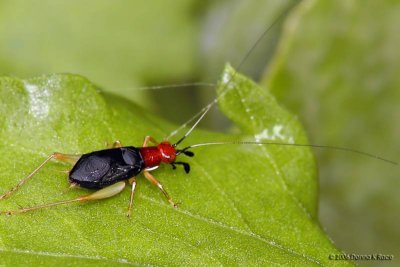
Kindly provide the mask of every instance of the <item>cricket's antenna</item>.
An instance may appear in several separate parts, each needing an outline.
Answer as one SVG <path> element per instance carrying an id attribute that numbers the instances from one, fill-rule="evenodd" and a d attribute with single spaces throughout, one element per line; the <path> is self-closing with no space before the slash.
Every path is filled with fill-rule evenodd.
<path id="1" fill-rule="evenodd" d="M 173 88 L 192 87 L 201 87 L 199 86 L 206 87 L 215 87 L 215 84 L 213 83 L 199 82 L 194 82 L 190 83 L 184 83 L 176 84 L 162 85 L 148 86 L 136 88 L 136 90 L 156 90 L 168 88 Z"/>
<path id="2" fill-rule="evenodd" d="M 200 122 L 203 118 L 208 112 L 211 109 L 212 105 L 207 105 L 209 106 L 206 106 L 205 110 L 199 118 L 193 125 L 185 134 L 182 138 L 180 138 L 174 145 L 173 143 L 173 147 L 175 147 L 181 143 L 196 127 Z"/>
<path id="3" fill-rule="evenodd" d="M 201 118 L 203 118 L 210 108 L 216 104 L 218 99 L 224 95 L 228 86 L 235 77 L 236 75 L 241 69 L 243 65 L 252 53 L 263 39 L 278 22 L 292 9 L 299 3 L 295 2 L 289 6 L 284 12 L 280 13 L 280 15 L 274 19 L 272 23 L 268 25 L 262 33 L 256 40 L 253 44 L 247 51 L 240 62 L 235 69 L 236 71 L 225 84 L 221 91 L 220 95 L 211 102 L 205 107 L 188 120 L 175 130 L 169 134 L 168 139 L 175 135 L 182 129 L 185 127 L 199 116 L 201 115 Z M 188 134 L 184 134 L 186 135 L 178 141 L 176 145 L 180 143 Z M 197 125 L 199 120 L 194 124 Z M 194 127 L 188 131 L 190 132 Z"/>
<path id="4" fill-rule="evenodd" d="M 231 144 L 238 145 L 271 145 L 284 146 L 307 147 L 329 149 L 347 152 L 353 153 L 376 159 L 388 163 L 395 165 L 399 165 L 399 163 L 370 153 L 353 149 L 342 147 L 325 145 L 305 144 L 290 143 L 268 142 L 246 141 L 230 141 L 226 142 L 209 142 L 196 144 L 188 146 L 182 149 L 182 154 L 189 149 L 197 147 L 205 146 L 222 145 L 227 145 Z"/>

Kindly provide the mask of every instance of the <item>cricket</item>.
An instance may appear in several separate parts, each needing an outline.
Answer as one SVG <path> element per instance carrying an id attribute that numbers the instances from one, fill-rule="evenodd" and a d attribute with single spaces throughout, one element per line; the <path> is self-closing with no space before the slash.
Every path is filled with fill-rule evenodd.
<path id="1" fill-rule="evenodd" d="M 353 153 L 376 159 L 397 166 L 397 162 L 366 152 L 349 148 L 327 145 L 305 144 L 273 142 L 247 141 L 205 141 L 204 143 L 194 144 L 180 149 L 179 144 L 186 139 L 218 101 L 215 99 L 190 119 L 169 135 L 168 140 L 192 122 L 197 119 L 186 133 L 175 143 L 165 140 L 159 142 L 150 136 L 145 137 L 143 144 L 139 147 L 131 146 L 125 146 L 119 141 L 115 141 L 105 149 L 81 154 L 65 154 L 61 152 L 55 152 L 50 155 L 35 169 L 13 187 L 0 195 L 0 201 L 10 197 L 36 175 L 44 167 L 53 160 L 63 161 L 71 164 L 72 168 L 68 173 L 68 179 L 70 186 L 96 190 L 94 193 L 70 199 L 28 207 L 22 207 L 16 210 L 0 211 L 0 214 L 8 216 L 61 205 L 99 200 L 109 198 L 123 191 L 125 187 L 130 186 L 130 197 L 126 216 L 131 217 L 138 174 L 142 174 L 148 181 L 159 189 L 172 207 L 176 208 L 178 205 L 163 186 L 152 173 L 162 164 L 170 164 L 174 170 L 180 165 L 187 174 L 191 171 L 189 163 L 178 160 L 181 155 L 193 157 L 194 153 L 189 150 L 197 147 L 221 145 L 256 145 L 310 147 L 324 149 L 330 149 Z M 271 23 L 248 50 L 237 67 L 238 70 L 259 43 L 269 32 L 293 6 L 291 6 Z M 229 80 L 223 90 L 229 90 Z"/>
<path id="2" fill-rule="evenodd" d="M 380 265 L 383 260 L 396 265 L 399 239 L 397 228 L 399 201 L 398 114 L 400 81 L 398 77 L 400 39 L 396 34 L 396 26 L 400 24 L 400 5 L 393 2 L 292 0 L 244 1 L 109 1 L 8 1 L 0 6 L 0 52 L 0 134 L 1 138 L 0 207 L 0 265 L 65 266 L 86 265 L 225 266 L 320 266 L 362 264 Z"/>

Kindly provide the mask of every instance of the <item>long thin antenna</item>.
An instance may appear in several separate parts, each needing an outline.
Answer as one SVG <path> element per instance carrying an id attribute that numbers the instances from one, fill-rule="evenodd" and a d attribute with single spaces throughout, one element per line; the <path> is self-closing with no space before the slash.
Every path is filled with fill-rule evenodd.
<path id="1" fill-rule="evenodd" d="M 295 3 L 291 5 L 275 19 L 272 23 L 268 25 L 262 33 L 257 39 L 246 53 L 240 62 L 235 69 L 237 70 L 224 85 L 219 96 L 211 102 L 205 107 L 188 120 L 175 130 L 168 135 L 167 140 L 178 133 L 181 129 L 185 127 L 199 116 L 204 117 L 204 114 L 213 106 L 217 103 L 218 98 L 222 97 L 225 93 L 229 85 L 236 75 L 241 69 L 243 65 L 262 40 L 279 21 L 292 9 L 299 3 Z M 180 139 L 176 144 L 180 143 L 181 141 Z M 199 122 L 197 120 L 196 124 Z M 183 136 L 186 137 L 187 135 Z"/>
<path id="2" fill-rule="evenodd" d="M 370 153 L 353 149 L 342 147 L 325 145 L 305 144 L 290 143 L 268 142 L 245 141 L 230 141 L 226 142 L 209 142 L 191 145 L 186 147 L 181 150 L 183 153 L 189 149 L 197 147 L 217 145 L 227 145 L 231 144 L 240 145 L 273 145 L 286 146 L 305 147 L 320 148 L 325 149 L 329 149 L 347 152 L 353 153 L 365 156 L 386 162 L 395 165 L 399 165 L 399 163 Z"/>
<path id="3" fill-rule="evenodd" d="M 215 87 L 215 84 L 213 83 L 199 82 L 194 82 L 190 83 L 185 83 L 175 84 L 163 85 L 149 86 L 136 88 L 136 90 L 155 90 L 169 88 L 173 88 L 192 87 L 201 87 L 199 86 L 206 87 Z"/>
<path id="4" fill-rule="evenodd" d="M 175 147 L 183 141 L 195 128 L 200 122 L 202 119 L 207 113 L 211 108 L 213 106 L 209 105 L 208 105 L 205 110 L 204 112 L 199 118 L 193 125 L 185 134 L 185 135 L 174 144 L 172 145 Z"/>

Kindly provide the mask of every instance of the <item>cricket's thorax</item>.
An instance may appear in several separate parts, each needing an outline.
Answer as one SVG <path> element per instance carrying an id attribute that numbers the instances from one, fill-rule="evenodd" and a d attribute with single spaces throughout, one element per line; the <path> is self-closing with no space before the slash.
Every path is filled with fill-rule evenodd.
<path id="1" fill-rule="evenodd" d="M 162 142 L 156 146 L 139 148 L 140 153 L 143 159 L 145 168 L 150 168 L 158 166 L 162 163 L 164 163 L 169 164 L 174 162 L 176 158 L 176 151 L 174 147 L 168 142 L 164 141 L 166 142 Z"/>

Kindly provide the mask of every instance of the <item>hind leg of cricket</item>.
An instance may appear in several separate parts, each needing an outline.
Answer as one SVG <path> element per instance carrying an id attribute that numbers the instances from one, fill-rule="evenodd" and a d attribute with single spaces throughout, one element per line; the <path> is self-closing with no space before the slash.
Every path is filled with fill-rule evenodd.
<path id="1" fill-rule="evenodd" d="M 172 200 L 172 199 L 165 189 L 164 189 L 162 185 L 150 172 L 145 170 L 143 173 L 147 180 L 149 180 L 153 185 L 157 186 L 167 199 L 170 204 L 175 208 L 179 206 Z"/>
<path id="2" fill-rule="evenodd" d="M 130 200 L 128 208 L 127 216 L 128 218 L 131 217 L 133 203 L 134 195 L 136 184 L 136 179 L 137 178 L 133 177 L 129 179 L 129 183 L 131 184 L 131 189 Z"/>
<path id="3" fill-rule="evenodd" d="M 56 159 L 62 161 L 69 162 L 67 163 L 75 164 L 79 159 L 81 155 L 61 154 L 63 153 L 61 153 L 56 152 L 52 154 L 45 160 L 33 171 L 27 176 L 23 179 L 15 186 L 0 196 L 0 200 L 8 198 L 11 194 L 18 190 L 21 187 L 29 180 L 43 167 L 52 159 Z"/>
<path id="4" fill-rule="evenodd" d="M 111 144 L 106 143 L 106 147 L 109 148 L 118 148 L 122 147 L 122 143 L 118 140 L 115 141 Z"/>
<path id="5" fill-rule="evenodd" d="M 124 188 L 126 183 L 123 181 L 121 181 L 99 190 L 89 195 L 83 196 L 73 199 L 56 202 L 30 207 L 21 208 L 17 210 L 7 211 L 0 212 L 0 214 L 13 215 L 27 212 L 40 209 L 43 209 L 55 206 L 68 204 L 78 202 L 84 202 L 109 198 L 121 192 Z"/>

